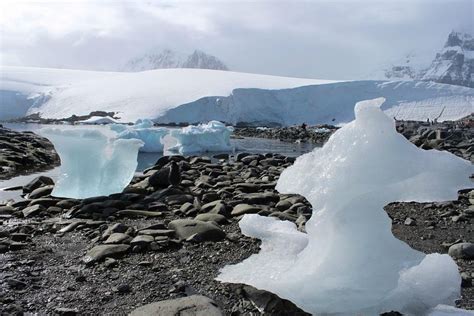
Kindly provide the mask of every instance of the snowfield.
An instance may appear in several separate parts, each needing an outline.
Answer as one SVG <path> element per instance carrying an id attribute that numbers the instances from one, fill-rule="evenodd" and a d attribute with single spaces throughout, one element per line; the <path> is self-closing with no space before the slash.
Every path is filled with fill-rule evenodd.
<path id="1" fill-rule="evenodd" d="M 358 101 L 382 96 L 388 99 L 382 109 L 393 118 L 422 120 L 437 118 L 441 121 L 460 118 L 474 112 L 474 89 L 463 87 L 425 82 L 407 81 L 390 82 L 382 81 L 336 81 L 294 78 L 200 69 L 163 69 L 132 73 L 106 72 L 5 66 L 0 68 L 0 119 L 7 119 L 37 113 L 46 118 L 64 118 L 73 115 L 85 115 L 98 110 L 117 112 L 121 122 L 131 122 L 141 118 L 149 118 L 161 123 L 180 122 L 196 123 L 218 120 L 230 123 L 244 122 L 257 124 L 276 123 L 283 125 L 298 124 L 304 122 L 312 124 L 323 123 L 345 123 L 354 119 L 353 104 Z"/>

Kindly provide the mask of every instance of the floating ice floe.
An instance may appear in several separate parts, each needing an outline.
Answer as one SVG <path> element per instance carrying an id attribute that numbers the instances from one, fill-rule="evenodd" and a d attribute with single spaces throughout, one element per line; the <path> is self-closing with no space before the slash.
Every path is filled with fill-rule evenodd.
<path id="1" fill-rule="evenodd" d="M 233 127 L 227 127 L 222 123 L 218 121 L 210 121 L 209 123 L 197 125 L 198 126 L 191 125 L 178 130 L 172 130 L 170 134 L 178 143 L 174 146 L 169 148 L 170 151 L 178 152 L 183 155 L 192 153 L 203 152 L 231 151 L 233 149 L 230 140 L 230 136 L 233 131 Z"/>
<path id="2" fill-rule="evenodd" d="M 170 131 L 166 128 L 157 128 L 153 127 L 153 121 L 146 119 L 137 120 L 135 124 L 131 126 L 120 124 L 114 124 L 110 126 L 111 130 L 117 133 L 117 138 L 122 139 L 138 139 L 143 141 L 144 145 L 140 148 L 139 152 L 163 152 L 164 146 L 163 139 Z"/>
<path id="3" fill-rule="evenodd" d="M 298 231 L 293 223 L 265 217 L 254 214 L 244 216 L 239 224 L 244 235 L 262 239 L 261 251 L 238 264 L 224 267 L 217 279 L 223 282 L 244 283 L 272 292 L 293 302 L 305 311 L 318 315 L 378 315 L 383 312 L 398 311 L 407 315 L 423 315 L 439 304 L 453 305 L 460 294 L 461 279 L 456 263 L 446 254 L 425 254 L 415 250 L 393 236 L 391 232 L 391 220 L 383 209 L 387 203 L 397 201 L 440 201 L 457 199 L 457 190 L 472 186 L 469 176 L 474 172 L 472 164 L 447 152 L 433 150 L 427 151 L 417 148 L 396 131 L 394 121 L 382 112 L 380 108 L 384 98 L 356 103 L 355 120 L 335 132 L 324 146 L 298 158 L 295 163 L 281 174 L 276 188 L 283 193 L 297 193 L 306 197 L 313 207 L 313 215 L 306 225 L 306 234 Z"/>
<path id="4" fill-rule="evenodd" d="M 96 129 L 88 129 L 80 128 L 72 129 L 44 128 L 39 130 L 39 134 L 49 139 L 53 144 L 61 159 L 60 175 L 52 193 L 52 196 L 72 198 L 84 198 L 121 192 L 129 183 L 133 177 L 137 166 L 138 149 L 143 145 L 142 141 L 135 139 L 115 139 Z"/>

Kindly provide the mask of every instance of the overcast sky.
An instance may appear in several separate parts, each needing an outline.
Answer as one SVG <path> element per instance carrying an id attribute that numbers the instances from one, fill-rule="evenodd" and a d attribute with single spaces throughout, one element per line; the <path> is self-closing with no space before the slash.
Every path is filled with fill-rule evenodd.
<path id="1" fill-rule="evenodd" d="M 334 1 L 264 0 L 179 1 L 65 0 L 0 0 L 0 64 L 90 69 L 118 69 L 130 58 L 160 48 L 168 48 L 184 52 L 200 49 L 216 56 L 225 62 L 232 70 L 248 72 L 301 77 L 333 79 L 354 79 L 362 77 L 389 61 L 398 59 L 413 51 L 429 60 L 443 45 L 451 29 L 474 32 L 474 0 L 338 0 Z"/>

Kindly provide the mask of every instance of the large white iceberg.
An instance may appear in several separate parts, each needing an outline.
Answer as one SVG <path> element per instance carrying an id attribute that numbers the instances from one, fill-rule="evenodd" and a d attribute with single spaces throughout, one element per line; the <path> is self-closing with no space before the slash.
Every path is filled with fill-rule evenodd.
<path id="1" fill-rule="evenodd" d="M 283 193 L 297 193 L 306 197 L 313 207 L 313 215 L 306 225 L 307 234 L 298 231 L 293 223 L 255 215 L 245 215 L 239 224 L 244 235 L 262 239 L 261 251 L 238 264 L 224 267 L 217 279 L 224 282 L 245 283 L 274 293 L 293 302 L 306 311 L 315 314 L 344 315 L 373 315 L 394 310 L 409 315 L 421 315 L 439 304 L 453 305 L 460 292 L 461 278 L 456 264 L 448 255 L 436 254 L 427 255 L 412 249 L 408 245 L 394 237 L 391 232 L 391 220 L 383 209 L 384 205 L 394 201 L 438 201 L 456 199 L 458 189 L 473 186 L 468 177 L 474 172 L 474 168 L 470 163 L 447 152 L 421 150 L 409 142 L 400 134 L 396 132 L 394 121 L 383 113 L 380 108 L 384 98 L 356 103 L 355 120 L 338 130 L 323 147 L 298 158 L 294 164 L 282 173 L 276 188 Z"/>
<path id="2" fill-rule="evenodd" d="M 233 131 L 233 127 L 227 127 L 222 123 L 218 121 L 211 121 L 206 124 L 200 124 L 196 126 L 192 125 L 182 128 L 183 129 L 172 130 L 170 134 L 178 143 L 174 146 L 169 148 L 170 151 L 176 151 L 183 155 L 192 153 L 203 152 L 209 152 L 230 151 L 233 149 L 229 139 Z"/>
<path id="3" fill-rule="evenodd" d="M 138 139 L 143 141 L 143 145 L 139 151 L 142 152 L 163 152 L 164 148 L 164 144 L 163 139 L 169 132 L 167 128 L 157 128 L 153 127 L 153 121 L 146 119 L 137 120 L 135 124 L 131 126 L 127 126 L 122 124 L 114 124 L 110 126 L 111 130 L 117 133 L 117 138 L 122 139 Z"/>
<path id="4" fill-rule="evenodd" d="M 72 198 L 84 198 L 121 192 L 129 183 L 133 177 L 137 166 L 138 149 L 143 145 L 142 141 L 135 139 L 114 139 L 99 130 L 78 128 L 73 129 L 43 128 L 38 133 L 49 139 L 53 144 L 61 159 L 60 175 L 52 193 L 52 196 Z"/>

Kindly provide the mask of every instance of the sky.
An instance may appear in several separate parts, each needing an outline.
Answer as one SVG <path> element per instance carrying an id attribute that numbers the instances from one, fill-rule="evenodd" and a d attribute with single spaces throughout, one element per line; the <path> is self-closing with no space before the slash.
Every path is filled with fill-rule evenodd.
<path id="1" fill-rule="evenodd" d="M 328 79 L 360 79 L 392 62 L 400 60 L 408 53 L 414 53 L 422 60 L 431 61 L 442 47 L 451 29 L 474 33 L 474 0 L 326 0 L 322 1 L 282 0 L 186 0 L 161 1 L 84 0 L 0 0 L 0 65 L 12 65 L 99 70 L 118 70 L 131 58 L 165 48 L 190 53 L 196 48 L 218 57 L 232 70 L 246 72 L 298 77 Z"/>

